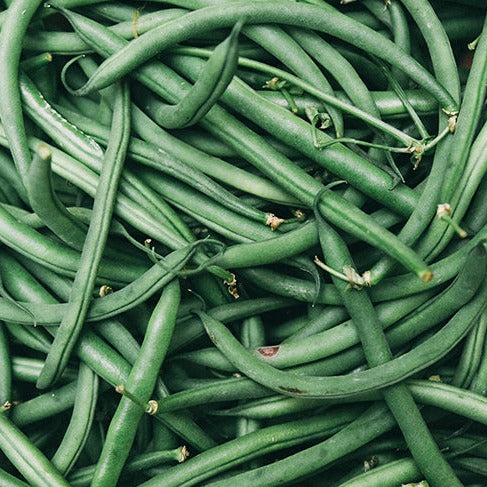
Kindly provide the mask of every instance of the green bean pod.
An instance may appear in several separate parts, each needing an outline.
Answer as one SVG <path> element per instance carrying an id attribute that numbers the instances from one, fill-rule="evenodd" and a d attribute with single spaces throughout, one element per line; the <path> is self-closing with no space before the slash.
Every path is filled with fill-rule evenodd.
<path id="1" fill-rule="evenodd" d="M 476 297 L 459 311 L 455 315 L 444 328 L 437 332 L 435 336 L 426 340 L 412 350 L 384 365 L 379 365 L 368 370 L 359 372 L 346 376 L 320 377 L 304 376 L 289 372 L 281 371 L 266 364 L 257 362 L 252 354 L 240 345 L 223 324 L 203 313 L 198 313 L 210 337 L 230 362 L 239 370 L 257 382 L 283 394 L 301 397 L 342 397 L 372 390 L 393 384 L 407 377 L 433 363 L 443 356 L 461 340 L 479 317 L 484 307 L 483 301 L 487 288 L 484 284 Z M 440 338 L 445 341 L 439 343 Z"/>
<path id="2" fill-rule="evenodd" d="M 0 74 L 0 83 L 4 90 L 4 96 L 0 100 L 0 116 L 11 147 L 12 156 L 23 180 L 30 163 L 30 157 L 23 117 L 19 86 L 19 67 L 23 38 L 32 18 L 43 1 L 16 0 L 9 6 L 0 34 L 0 63 L 3 67 Z"/>
<path id="3" fill-rule="evenodd" d="M 51 460 L 54 466 L 65 476 L 69 473 L 75 464 L 86 442 L 89 431 L 94 420 L 95 410 L 98 397 L 98 377 L 88 366 L 81 362 L 80 364 L 77 384 L 77 388 L 71 420 L 62 441 Z"/>
<path id="4" fill-rule="evenodd" d="M 237 22 L 226 40 L 217 46 L 205 66 L 198 79 L 192 88 L 178 104 L 173 106 L 164 104 L 159 106 L 158 110 L 155 114 L 155 118 L 162 127 L 171 129 L 186 127 L 194 124 L 205 115 L 218 100 L 232 79 L 236 70 L 238 57 L 238 36 L 242 26 L 242 22 Z"/>
<path id="5" fill-rule="evenodd" d="M 12 372 L 12 366 L 10 353 L 7 335 L 4 323 L 0 323 L 0 364 L 1 362 L 0 372 L 1 376 L 0 381 L 0 404 L 3 404 L 11 400 Z"/>
<path id="6" fill-rule="evenodd" d="M 47 387 L 57 380 L 64 369 L 82 328 L 90 300 L 99 263 L 100 263 L 107 237 L 118 187 L 129 139 L 130 121 L 128 88 L 120 88 L 115 104 L 112 128 L 112 139 L 108 149 L 98 185 L 94 203 L 92 220 L 89 227 L 80 260 L 80 267 L 74 280 L 67 314 L 59 326 L 52 346 L 46 358 L 45 364 L 37 383 L 38 387 L 42 389 Z"/>
<path id="7" fill-rule="evenodd" d="M 27 173 L 26 184 L 29 195 L 29 200 L 33 210 L 50 229 L 67 244 L 71 247 L 81 251 L 86 235 L 86 229 L 70 214 L 56 195 L 53 187 L 51 169 L 51 154 L 48 147 L 40 145 L 35 153 L 31 164 Z"/>
<path id="8" fill-rule="evenodd" d="M 235 24 L 241 18 L 245 18 L 247 24 L 280 22 L 315 29 L 335 36 L 362 48 L 366 47 L 371 52 L 406 71 L 410 77 L 420 84 L 431 89 L 437 96 L 446 111 L 456 111 L 457 107 L 451 97 L 422 67 L 393 44 L 371 30 L 364 28 L 357 29 L 357 24 L 342 14 L 334 11 L 328 11 L 326 16 L 321 15 L 322 11 L 314 6 L 303 4 L 296 5 L 282 0 L 279 10 L 262 2 L 232 3 L 224 10 L 220 6 L 204 8 L 188 14 L 177 21 L 177 35 L 172 32 L 170 23 L 152 31 L 149 35 L 143 35 L 133 41 L 130 47 L 122 50 L 104 63 L 88 83 L 76 92 L 81 95 L 95 89 L 103 88 L 160 52 L 165 48 L 190 36 L 210 30 L 215 27 L 221 27 Z M 294 7 L 288 10 L 284 7 Z"/>
<path id="9" fill-rule="evenodd" d="M 230 441 L 200 454 L 142 484 L 145 487 L 153 487 L 163 482 L 168 487 L 179 487 L 196 485 L 219 472 L 224 471 L 268 452 L 276 451 L 289 446 L 300 444 L 308 439 L 326 437 L 332 434 L 357 417 L 359 413 L 356 408 L 329 411 L 326 415 L 292 421 L 279 425 L 269 426 Z"/>
<path id="10" fill-rule="evenodd" d="M 34 446 L 23 432 L 15 426 L 7 416 L 4 411 L 0 411 L 0 447 L 2 451 L 29 483 L 36 486 L 43 487 L 68 487 L 69 485 L 63 477 L 55 468 L 38 448 Z"/>
<path id="11" fill-rule="evenodd" d="M 178 280 L 173 280 L 164 290 L 158 303 L 151 317 L 139 355 L 124 386 L 129 391 L 143 403 L 148 401 L 153 391 L 160 367 L 164 359 L 175 322 L 180 296 L 180 290 Z M 103 449 L 92 480 L 92 486 L 107 486 L 116 484 L 133 442 L 137 426 L 144 411 L 129 398 L 123 397 L 111 422 Z"/>

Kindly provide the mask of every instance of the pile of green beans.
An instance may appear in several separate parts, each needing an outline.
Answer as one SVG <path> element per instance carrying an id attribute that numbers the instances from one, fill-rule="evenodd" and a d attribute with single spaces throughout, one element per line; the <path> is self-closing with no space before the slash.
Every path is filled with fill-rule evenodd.
<path id="1" fill-rule="evenodd" d="M 487 486 L 487 7 L 485 0 L 63 0 L 4 0 L 0 9 L 0 486 L 78 487 L 301 486 L 340 487 Z"/>

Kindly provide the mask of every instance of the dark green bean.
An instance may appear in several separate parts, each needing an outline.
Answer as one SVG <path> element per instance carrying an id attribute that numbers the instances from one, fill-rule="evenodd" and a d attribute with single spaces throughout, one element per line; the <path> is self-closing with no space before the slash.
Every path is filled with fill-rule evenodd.
<path id="1" fill-rule="evenodd" d="M 54 191 L 50 166 L 51 164 L 51 153 L 47 147 L 39 145 L 33 159 L 26 176 L 26 185 L 28 190 L 30 203 L 34 211 L 52 231 L 71 247 L 78 250 L 82 249 L 86 234 L 86 229 L 78 222 L 73 217 L 67 210 L 56 195 Z"/>
<path id="2" fill-rule="evenodd" d="M 247 23 L 279 22 L 294 25 L 303 25 L 336 36 L 362 48 L 366 47 L 369 51 L 385 59 L 408 73 L 412 79 L 434 91 L 443 107 L 448 112 L 457 110 L 456 104 L 445 90 L 414 61 L 395 46 L 373 31 L 362 26 L 358 30 L 356 22 L 329 8 L 326 16 L 321 15 L 321 9 L 305 4 L 293 5 L 292 13 L 284 8 L 275 9 L 262 2 L 241 4 L 234 4 L 223 10 L 220 6 L 204 8 L 188 14 L 177 21 L 177 36 L 171 32 L 170 22 L 162 28 L 152 30 L 150 36 L 141 36 L 133 41 L 130 47 L 122 50 L 103 64 L 96 75 L 78 92 L 80 94 L 106 86 L 149 59 L 170 45 L 179 42 L 189 35 L 193 36 L 216 27 L 232 25 L 241 18 L 245 18 Z M 282 1 L 282 7 L 289 6 L 288 2 Z"/>
<path id="3" fill-rule="evenodd" d="M 217 46 L 205 66 L 193 87 L 177 105 L 159 105 L 158 110 L 155 114 L 155 118 L 160 125 L 165 128 L 179 128 L 192 125 L 205 115 L 218 100 L 229 84 L 236 70 L 238 55 L 238 35 L 243 23 L 236 23 L 229 36 L 225 41 Z"/>
<path id="4" fill-rule="evenodd" d="M 327 440 L 288 456 L 282 459 L 250 471 L 208 484 L 217 487 L 233 485 L 237 482 L 244 487 L 256 485 L 256 482 L 270 487 L 297 480 L 324 469 L 333 461 L 359 448 L 373 439 L 388 431 L 394 427 L 394 420 L 383 404 L 376 404 L 367 410 L 360 416 Z M 184 486 L 194 485 L 187 481 L 177 485 Z M 146 482 L 144 487 L 150 487 L 150 483 Z"/>
<path id="5" fill-rule="evenodd" d="M 0 414 L 0 448 L 7 457 L 15 466 L 20 473 L 25 477 L 27 481 L 35 485 L 49 487 L 66 487 L 69 485 L 44 455 L 39 449 L 35 447 L 23 433 L 9 419 L 3 410 Z"/>
<path id="6" fill-rule="evenodd" d="M 51 460 L 54 466 L 65 476 L 73 467 L 78 459 L 85 444 L 89 432 L 94 419 L 96 405 L 98 397 L 98 377 L 88 366 L 81 362 L 79 367 L 79 371 L 76 389 L 76 395 L 71 419 L 62 441 Z"/>
<path id="7" fill-rule="evenodd" d="M 56 416 L 61 413 L 69 410 L 73 407 L 76 391 L 77 382 L 74 381 L 60 387 L 16 405 L 11 409 L 10 420 L 20 428 L 38 421 L 44 421 L 49 418 Z"/>
<path id="8" fill-rule="evenodd" d="M 280 393 L 300 397 L 341 397 L 351 394 L 368 391 L 395 383 L 434 362 L 444 355 L 460 341 L 481 314 L 484 305 L 482 301 L 487 291 L 487 286 L 483 285 L 477 296 L 460 310 L 455 315 L 444 328 L 409 352 L 385 365 L 379 365 L 371 369 L 346 376 L 321 377 L 303 376 L 290 372 L 281 371 L 263 363 L 257 363 L 253 355 L 244 349 L 225 327 L 220 322 L 201 312 L 199 314 L 210 337 L 230 362 L 239 370 L 252 379 Z"/>
<path id="9" fill-rule="evenodd" d="M 129 459 L 122 472 L 122 476 L 136 473 L 145 472 L 150 468 L 158 466 L 162 464 L 175 462 L 182 463 L 186 458 L 188 454 L 187 448 L 183 446 L 170 450 L 149 452 L 134 456 Z M 67 479 L 72 487 L 89 487 L 96 465 L 91 465 L 86 467 L 82 467 L 73 472 Z"/>
<path id="10" fill-rule="evenodd" d="M 464 346 L 453 377 L 450 384 L 466 389 L 471 388 L 473 379 L 477 372 L 481 359 L 485 342 L 487 328 L 487 323 L 480 317 L 478 322 L 468 335 L 465 341 Z"/>
<path id="11" fill-rule="evenodd" d="M 446 484 L 462 486 L 452 468 L 444 458 L 441 453 L 420 413 L 418 408 L 406 386 L 402 384 L 396 384 L 381 391 L 385 401 L 398 424 L 407 445 L 420 469 L 432 486 L 440 487 Z M 369 367 L 376 367 L 384 364 L 391 365 L 393 355 L 377 313 L 366 291 L 362 289 L 349 289 L 350 284 L 345 284 L 342 279 L 332 274 L 332 280 L 341 295 L 345 307 L 349 313 L 358 335 Z M 323 219 L 315 209 L 319 232 L 320 245 L 325 258 L 331 268 L 344 272 L 347 266 L 355 267 L 354 263 L 347 247 L 340 236 Z M 485 262 L 487 254 L 483 247 Z"/>
<path id="12" fill-rule="evenodd" d="M 132 368 L 124 387 L 139 399 L 142 403 L 146 403 L 151 397 L 159 371 L 165 356 L 174 327 L 180 296 L 180 290 L 178 280 L 174 280 L 165 287 L 158 303 L 154 310 L 147 328 L 139 356 Z M 111 422 L 103 449 L 92 480 L 92 485 L 108 486 L 115 485 L 132 446 L 138 424 L 144 411 L 129 398 L 123 397 Z"/>
<path id="13" fill-rule="evenodd" d="M 15 0 L 8 8 L 0 36 L 0 64 L 4 67 L 0 74 L 0 84 L 3 88 L 4 94 L 0 100 L 0 115 L 11 149 L 12 155 L 19 173 L 23 180 L 30 163 L 30 155 L 24 123 L 18 82 L 19 78 L 19 67 L 23 38 L 31 20 L 43 0 Z"/>
<path id="14" fill-rule="evenodd" d="M 292 421 L 279 425 L 269 426 L 216 447 L 201 454 L 142 484 L 146 487 L 155 486 L 162 482 L 168 487 L 197 485 L 218 472 L 226 470 L 266 453 L 282 449 L 296 444 L 300 444 L 308 439 L 325 437 L 337 431 L 346 424 L 356 418 L 359 413 L 356 408 L 343 409 L 330 411 L 324 415 Z"/>
<path id="15" fill-rule="evenodd" d="M 413 481 L 421 481 L 422 475 L 413 459 L 405 458 L 391 462 L 384 465 L 380 465 L 362 474 L 355 477 L 347 482 L 341 483 L 339 487 L 374 487 L 379 485 L 382 487 L 397 487 L 398 483 L 405 485 L 409 484 Z M 419 487 L 420 484 L 414 484 Z"/>
<path id="16" fill-rule="evenodd" d="M 11 400 L 12 372 L 12 366 L 9 345 L 5 325 L 0 321 L 0 375 L 0 404 L 3 404 Z"/>
<path id="17" fill-rule="evenodd" d="M 98 266 L 100 262 L 107 237 L 119 181 L 122 171 L 129 139 L 130 122 L 128 88 L 119 88 L 118 98 L 116 98 L 112 125 L 111 142 L 108 147 L 104 165 L 102 169 L 93 208 L 93 215 L 80 258 L 80 265 L 74 281 L 67 313 L 60 324 L 38 381 L 37 386 L 42 389 L 47 387 L 57 380 L 65 367 L 82 328 L 94 285 Z"/>

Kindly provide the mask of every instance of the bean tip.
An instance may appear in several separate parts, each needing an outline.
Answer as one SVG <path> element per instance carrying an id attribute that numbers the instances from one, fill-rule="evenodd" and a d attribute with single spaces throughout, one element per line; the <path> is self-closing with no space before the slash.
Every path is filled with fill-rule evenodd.
<path id="1" fill-rule="evenodd" d="M 429 283 L 433 278 L 433 274 L 431 271 L 427 270 L 419 273 L 419 276 L 424 283 Z"/>

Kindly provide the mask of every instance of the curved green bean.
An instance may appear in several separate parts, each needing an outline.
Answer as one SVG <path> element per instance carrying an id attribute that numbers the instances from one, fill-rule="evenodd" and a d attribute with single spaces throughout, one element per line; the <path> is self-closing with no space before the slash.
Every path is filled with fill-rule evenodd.
<path id="1" fill-rule="evenodd" d="M 92 218 L 80 258 L 80 266 L 74 280 L 67 314 L 63 319 L 56 333 L 55 339 L 47 356 L 45 364 L 37 382 L 38 388 L 46 388 L 58 379 L 65 367 L 82 328 L 88 308 L 98 268 L 106 242 L 119 182 L 121 175 L 130 133 L 130 119 L 128 89 L 120 87 L 115 103 L 111 134 L 112 138 L 108 147 L 104 165 L 102 169 L 94 202 Z"/>
<path id="2" fill-rule="evenodd" d="M 51 154 L 47 146 L 40 145 L 37 148 L 26 176 L 26 184 L 29 196 L 29 200 L 33 210 L 49 228 L 69 246 L 78 250 L 82 249 L 86 234 L 86 229 L 77 221 L 73 217 L 64 206 L 55 193 L 52 182 L 51 165 Z"/>
<path id="3" fill-rule="evenodd" d="M 79 371 L 76 387 L 76 395 L 71 420 L 61 442 L 51 460 L 54 466 L 65 476 L 71 471 L 83 449 L 86 442 L 89 431 L 94 420 L 95 410 L 98 397 L 98 377 L 84 362 L 80 362 Z"/>

